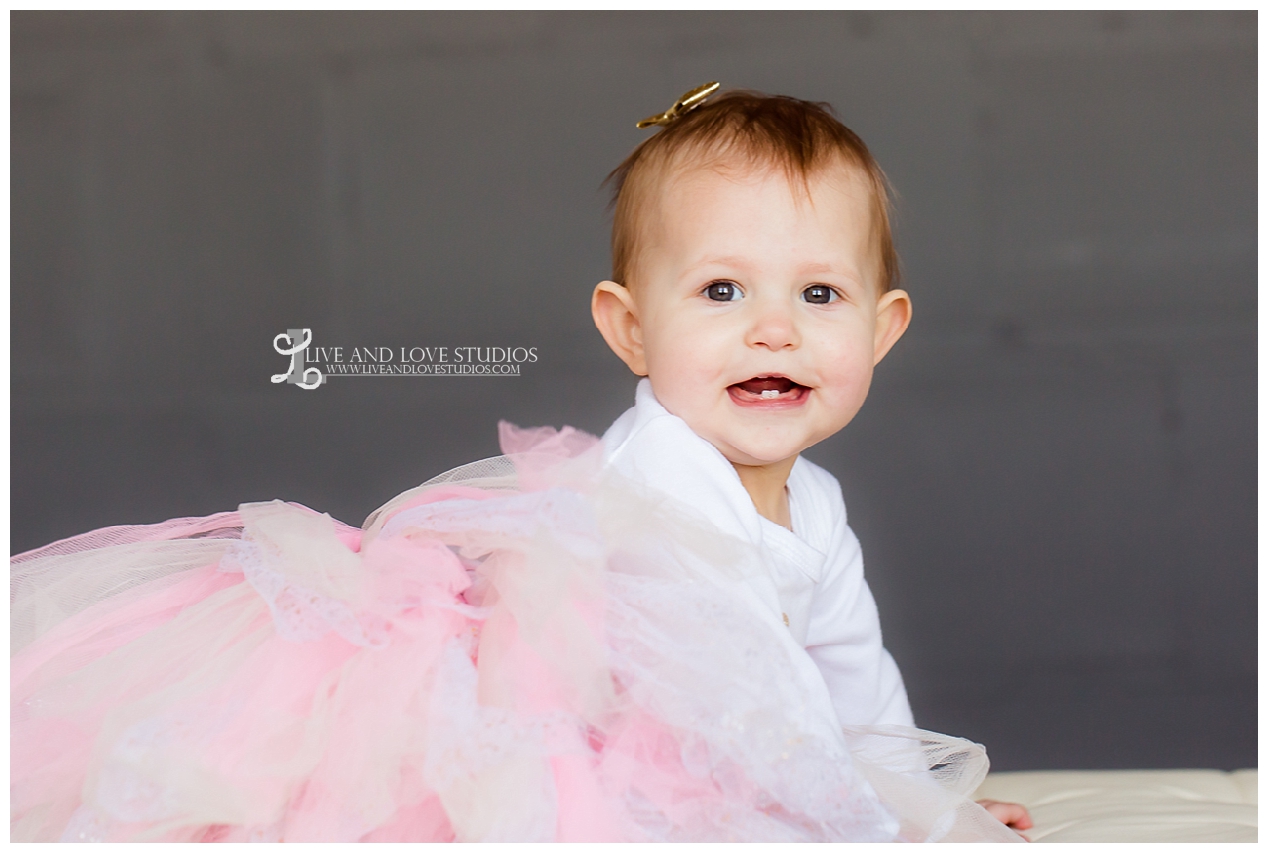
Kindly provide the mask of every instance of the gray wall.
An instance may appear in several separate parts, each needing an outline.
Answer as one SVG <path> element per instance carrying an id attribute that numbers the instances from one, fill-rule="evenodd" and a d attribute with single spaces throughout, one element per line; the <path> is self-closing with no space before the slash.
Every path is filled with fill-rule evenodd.
<path id="1" fill-rule="evenodd" d="M 919 723 L 986 742 L 998 768 L 1255 765 L 1256 761 L 1256 14 L 1244 13 L 869 14 L 12 13 L 12 551 L 95 527 L 219 511 L 243 501 L 284 496 L 356 523 L 384 499 L 453 465 L 496 453 L 496 419 L 602 430 L 630 401 L 634 383 L 590 325 L 587 293 L 608 271 L 602 178 L 644 135 L 632 123 L 704 80 L 828 101 L 870 144 L 900 192 L 898 238 L 917 314 L 912 330 L 881 368 L 870 401 L 854 424 L 808 454 L 841 478 L 892 650 L 906 673 Z M 517 379 L 342 379 L 311 393 L 268 382 L 286 363 L 270 349 L 273 335 L 294 325 L 313 327 L 318 345 L 536 345 L 542 359 Z"/>

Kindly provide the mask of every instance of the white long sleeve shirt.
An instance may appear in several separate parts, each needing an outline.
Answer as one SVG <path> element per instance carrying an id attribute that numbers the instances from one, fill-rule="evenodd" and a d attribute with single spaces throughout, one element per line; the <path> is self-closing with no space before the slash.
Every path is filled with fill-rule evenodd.
<path id="1" fill-rule="evenodd" d="M 668 494 L 700 512 L 725 532 L 757 546 L 768 575 L 749 580 L 761 600 L 785 623 L 821 673 L 841 725 L 914 725 L 899 668 L 883 646 L 877 609 L 864 577 L 861 548 L 848 524 L 840 486 L 832 475 L 802 457 L 793 466 L 787 484 L 792 524 L 791 531 L 759 515 L 733 466 L 719 451 L 658 403 L 646 378 L 638 384 L 635 406 L 623 413 L 604 435 L 605 462 L 623 475 Z"/>

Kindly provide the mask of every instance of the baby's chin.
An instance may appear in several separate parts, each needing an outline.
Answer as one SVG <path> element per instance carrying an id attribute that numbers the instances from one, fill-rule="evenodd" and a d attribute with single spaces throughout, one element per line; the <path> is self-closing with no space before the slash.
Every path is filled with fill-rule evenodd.
<path id="1" fill-rule="evenodd" d="M 750 467 L 761 467 L 777 465 L 793 461 L 808 446 L 789 442 L 785 439 L 774 441 L 745 441 L 738 437 L 704 436 L 732 465 Z"/>

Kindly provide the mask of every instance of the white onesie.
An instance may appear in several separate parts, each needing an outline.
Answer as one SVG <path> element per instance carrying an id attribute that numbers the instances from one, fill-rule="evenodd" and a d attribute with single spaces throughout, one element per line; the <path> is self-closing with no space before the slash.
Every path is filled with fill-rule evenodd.
<path id="1" fill-rule="evenodd" d="M 725 532 L 750 542 L 759 549 L 770 576 L 751 580 L 758 594 L 783 620 L 821 672 L 841 725 L 914 725 L 898 666 L 882 645 L 878 613 L 864 576 L 860 545 L 849 527 L 839 484 L 832 475 L 802 457 L 795 462 L 787 482 L 792 522 L 791 531 L 760 516 L 733 467 L 717 449 L 694 433 L 686 423 L 659 404 L 646 378 L 638 384 L 635 406 L 620 416 L 604 435 L 605 461 L 621 474 L 667 494 L 699 511 Z"/>

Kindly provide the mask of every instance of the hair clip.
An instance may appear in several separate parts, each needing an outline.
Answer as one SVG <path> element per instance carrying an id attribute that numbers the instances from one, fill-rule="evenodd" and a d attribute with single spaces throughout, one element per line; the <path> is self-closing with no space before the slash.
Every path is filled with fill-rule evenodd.
<path id="1" fill-rule="evenodd" d="M 686 93 L 667 110 L 663 113 L 649 117 L 637 122 L 636 127 L 641 129 L 653 126 L 667 126 L 683 115 L 699 106 L 720 87 L 720 82 L 713 81 L 692 89 Z"/>

